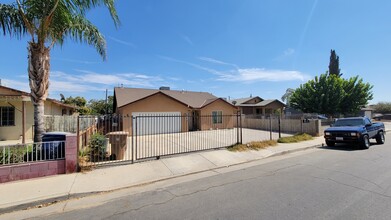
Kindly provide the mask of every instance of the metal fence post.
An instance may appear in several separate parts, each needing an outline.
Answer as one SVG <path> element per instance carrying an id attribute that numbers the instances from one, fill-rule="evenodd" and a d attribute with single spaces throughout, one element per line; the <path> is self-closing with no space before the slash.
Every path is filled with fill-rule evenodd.
<path id="1" fill-rule="evenodd" d="M 243 127 L 242 124 L 242 114 L 240 114 L 240 144 L 242 144 L 243 140 L 243 135 L 242 132 L 243 134 L 242 127 Z"/>
<path id="2" fill-rule="evenodd" d="M 131 129 L 135 129 L 135 158 L 137 161 L 137 147 L 138 149 L 137 142 L 137 135 L 138 137 L 137 130 L 137 122 L 138 118 L 136 115 L 135 120 L 135 127 Z"/>
<path id="3" fill-rule="evenodd" d="M 132 154 L 131 156 L 132 162 L 131 162 L 133 165 L 134 161 L 134 137 L 133 122 L 134 116 L 130 116 L 131 123 L 130 121 L 129 125 L 130 123 L 131 135 L 131 146 Z"/>
<path id="4" fill-rule="evenodd" d="M 79 137 L 80 133 L 80 129 L 79 114 L 77 117 L 77 130 L 76 145 L 76 149 L 77 147 L 76 152 L 77 155 L 76 166 L 77 171 L 79 168 L 79 155 L 80 135 Z M 64 158 L 66 154 L 66 149 L 67 147 L 65 143 L 65 147 L 64 151 L 65 153 Z"/>
<path id="5" fill-rule="evenodd" d="M 241 143 L 239 141 L 239 128 L 240 130 L 239 125 L 239 114 L 238 112 L 236 116 L 238 117 L 236 117 L 237 121 L 237 130 L 236 134 L 237 138 L 237 144 Z"/>
<path id="6" fill-rule="evenodd" d="M 278 124 L 279 138 L 281 138 L 281 116 L 278 116 Z"/>
<path id="7" fill-rule="evenodd" d="M 272 116 L 270 113 L 269 117 L 270 131 L 270 140 L 273 140 L 272 129 Z"/>

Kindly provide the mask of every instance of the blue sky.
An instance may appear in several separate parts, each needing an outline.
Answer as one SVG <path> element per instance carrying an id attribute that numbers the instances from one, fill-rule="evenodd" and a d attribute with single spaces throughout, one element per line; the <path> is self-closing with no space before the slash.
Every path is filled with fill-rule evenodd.
<path id="1" fill-rule="evenodd" d="M 51 53 L 50 97 L 59 99 L 60 92 L 66 96 L 83 96 L 89 99 L 104 99 L 106 88 L 112 95 L 113 88 L 122 84 L 126 87 L 141 88 L 158 88 L 162 86 L 170 86 L 174 90 L 205 91 L 220 97 L 240 98 L 252 95 L 268 99 L 281 98 L 287 88 L 296 88 L 301 84 L 328 70 L 330 50 L 335 49 L 340 58 L 340 67 L 344 78 L 358 75 L 373 85 L 374 99 L 370 102 L 391 101 L 389 90 L 391 63 L 391 1 L 382 0 L 370 2 L 362 0 L 349 1 L 333 0 L 189 0 L 167 0 L 163 1 L 149 0 L 119 0 L 116 4 L 122 25 L 116 30 L 105 8 L 97 8 L 87 15 L 93 23 L 100 28 L 107 41 L 107 60 L 103 62 L 101 58 L 91 46 L 67 41 L 62 47 L 56 46 Z M 3 85 L 27 91 L 29 90 L 27 78 L 27 37 L 20 40 L 6 36 L 0 36 L 0 76 Z M 13 1 L 1 1 L 7 3 Z"/>

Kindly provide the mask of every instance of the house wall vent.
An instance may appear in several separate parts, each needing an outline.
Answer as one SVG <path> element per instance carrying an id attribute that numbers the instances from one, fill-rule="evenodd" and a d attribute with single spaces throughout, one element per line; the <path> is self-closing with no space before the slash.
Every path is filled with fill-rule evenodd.
<path id="1" fill-rule="evenodd" d="M 170 90 L 170 87 L 164 86 L 162 86 L 158 89 L 161 90 Z"/>

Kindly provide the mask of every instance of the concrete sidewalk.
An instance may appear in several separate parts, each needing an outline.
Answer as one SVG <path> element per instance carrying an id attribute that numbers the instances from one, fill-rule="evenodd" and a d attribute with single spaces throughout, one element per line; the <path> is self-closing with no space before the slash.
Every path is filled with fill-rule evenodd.
<path id="1" fill-rule="evenodd" d="M 22 209 L 38 205 L 72 198 L 85 196 L 92 193 L 103 192 L 151 183 L 181 176 L 197 173 L 229 166 L 241 164 L 273 156 L 311 148 L 321 145 L 324 141 L 323 137 L 318 137 L 313 140 L 299 143 L 287 144 L 278 144 L 277 146 L 257 151 L 237 152 L 231 152 L 225 149 L 213 150 L 189 154 L 145 162 L 119 166 L 114 166 L 96 169 L 86 173 L 79 173 L 46 177 L 35 179 L 12 182 L 0 184 L 0 213 L 8 212 Z"/>

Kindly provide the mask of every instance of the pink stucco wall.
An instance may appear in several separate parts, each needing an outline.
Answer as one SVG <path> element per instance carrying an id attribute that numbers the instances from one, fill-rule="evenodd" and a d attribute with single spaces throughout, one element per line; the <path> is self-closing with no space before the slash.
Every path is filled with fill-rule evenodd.
<path id="1" fill-rule="evenodd" d="M 0 183 L 8 182 L 11 181 L 27 179 L 46 176 L 60 174 L 65 174 L 65 160 L 57 160 L 55 161 L 50 161 L 38 162 L 19 164 L 20 165 L 4 166 L 0 167 Z"/>
<path id="2" fill-rule="evenodd" d="M 76 135 L 70 135 L 66 137 L 65 152 L 65 160 L 44 161 L 38 162 L 34 162 L 12 165 L 0 166 L 0 183 L 8 182 L 11 181 L 27 179 L 46 176 L 77 172 L 77 139 Z"/>

